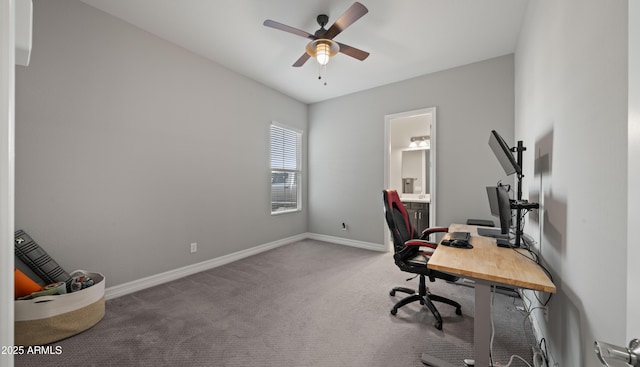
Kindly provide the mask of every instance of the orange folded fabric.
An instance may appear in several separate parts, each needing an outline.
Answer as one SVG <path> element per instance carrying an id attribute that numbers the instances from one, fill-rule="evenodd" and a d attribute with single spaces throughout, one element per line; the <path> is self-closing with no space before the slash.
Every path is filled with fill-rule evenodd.
<path id="1" fill-rule="evenodd" d="M 15 295 L 15 299 L 29 295 L 34 292 L 42 290 L 42 287 L 18 269 L 15 269 L 14 273 Z"/>

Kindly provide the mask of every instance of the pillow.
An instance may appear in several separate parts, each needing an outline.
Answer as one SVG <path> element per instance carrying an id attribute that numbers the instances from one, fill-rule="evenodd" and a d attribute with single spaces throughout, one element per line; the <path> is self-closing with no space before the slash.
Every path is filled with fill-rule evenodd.
<path id="1" fill-rule="evenodd" d="M 15 297 L 16 299 L 22 297 L 27 296 L 42 289 L 43 288 L 17 268 L 14 271 L 14 279 Z"/>

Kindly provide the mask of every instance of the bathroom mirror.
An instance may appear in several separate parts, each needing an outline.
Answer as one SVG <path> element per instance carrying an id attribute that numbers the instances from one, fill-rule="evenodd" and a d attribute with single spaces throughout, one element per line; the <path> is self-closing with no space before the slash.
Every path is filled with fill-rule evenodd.
<path id="1" fill-rule="evenodd" d="M 412 149 L 402 151 L 402 162 L 401 166 L 402 184 L 402 193 L 407 194 L 429 194 L 429 184 L 424 184 L 429 182 L 428 172 L 429 156 L 429 149 Z"/>

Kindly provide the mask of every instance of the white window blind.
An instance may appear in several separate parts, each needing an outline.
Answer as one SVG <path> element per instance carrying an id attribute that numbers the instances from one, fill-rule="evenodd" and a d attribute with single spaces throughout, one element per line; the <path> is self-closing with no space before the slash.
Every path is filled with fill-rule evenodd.
<path id="1" fill-rule="evenodd" d="M 300 163 L 301 151 L 301 133 L 276 124 L 271 124 L 270 134 L 271 168 L 271 214 L 292 211 L 297 211 L 301 209 L 300 197 L 301 197 L 300 185 L 301 167 Z"/>

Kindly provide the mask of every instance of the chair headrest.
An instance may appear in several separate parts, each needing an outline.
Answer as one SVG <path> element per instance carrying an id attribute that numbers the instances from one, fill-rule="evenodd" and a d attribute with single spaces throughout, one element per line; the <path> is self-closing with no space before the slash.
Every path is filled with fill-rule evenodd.
<path id="1" fill-rule="evenodd" d="M 396 219 L 393 213 L 396 209 L 401 215 L 404 221 L 404 226 L 408 232 L 408 236 L 407 240 L 412 239 L 414 235 L 414 230 L 410 222 L 408 214 L 398 194 L 397 190 L 391 189 L 383 190 L 383 194 L 385 202 L 385 208 L 387 212 L 387 220 L 389 225 L 391 226 L 393 221 L 394 224 Z M 396 228 L 397 231 L 397 224 L 395 224 Z M 395 229 L 391 228 L 392 232 Z"/>

